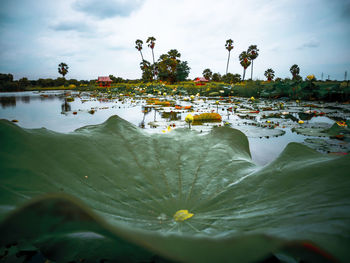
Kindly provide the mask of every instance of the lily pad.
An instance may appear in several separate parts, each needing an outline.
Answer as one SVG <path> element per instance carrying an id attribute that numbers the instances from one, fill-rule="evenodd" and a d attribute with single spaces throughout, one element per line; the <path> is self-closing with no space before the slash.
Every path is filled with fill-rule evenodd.
<path id="1" fill-rule="evenodd" d="M 103 260 L 122 261 L 151 261 L 155 254 L 167 259 L 184 262 L 255 262 L 264 259 L 277 252 L 286 254 L 312 262 L 329 262 L 334 258 L 346 262 L 350 243 L 350 180 L 348 173 L 350 166 L 350 156 L 339 157 L 323 155 L 301 144 L 291 143 L 275 161 L 264 167 L 256 166 L 251 160 L 247 137 L 240 131 L 227 127 L 214 128 L 210 133 L 199 136 L 197 132 L 186 129 L 178 129 L 166 135 L 150 134 L 114 115 L 103 124 L 81 128 L 70 134 L 60 134 L 45 129 L 27 130 L 5 120 L 0 121 L 1 145 L 0 150 L 0 247 L 24 241 L 38 248 L 48 259 L 63 262 L 85 259 L 89 261 Z M 192 216 L 182 221 L 175 220 L 174 216 L 178 210 L 187 210 Z"/>

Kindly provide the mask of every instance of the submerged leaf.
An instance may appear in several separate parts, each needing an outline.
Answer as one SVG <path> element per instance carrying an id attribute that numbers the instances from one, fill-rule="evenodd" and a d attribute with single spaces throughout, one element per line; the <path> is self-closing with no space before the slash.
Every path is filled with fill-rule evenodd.
<path id="1" fill-rule="evenodd" d="M 345 261 L 348 254 L 350 235 L 350 158 L 323 155 L 301 144 L 291 143 L 275 161 L 263 167 L 256 166 L 251 160 L 247 138 L 242 132 L 228 127 L 215 128 L 208 134 L 199 134 L 188 129 L 177 129 L 167 135 L 149 134 L 114 115 L 103 124 L 81 128 L 70 134 L 61 134 L 43 129 L 29 130 L 23 129 L 8 121 L 0 120 L 0 220 L 1 246 L 20 240 L 25 240 L 36 246 L 50 259 L 67 262 L 82 259 L 84 254 L 92 261 L 104 259 L 124 261 L 138 261 L 151 260 L 156 254 L 172 260 L 191 262 L 217 262 L 224 261 L 253 262 L 261 260 L 278 251 L 314 262 L 326 261 L 333 257 Z M 189 220 L 173 220 L 176 212 L 185 208 L 194 216 Z"/>

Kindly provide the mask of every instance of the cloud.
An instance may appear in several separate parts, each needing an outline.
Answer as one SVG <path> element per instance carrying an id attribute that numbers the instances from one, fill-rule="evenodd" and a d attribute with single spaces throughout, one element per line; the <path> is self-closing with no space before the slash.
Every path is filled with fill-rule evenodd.
<path id="1" fill-rule="evenodd" d="M 85 32 L 90 31 L 90 29 L 88 25 L 86 23 L 77 21 L 64 21 L 51 26 L 51 28 L 57 31 L 70 31 Z"/>
<path id="2" fill-rule="evenodd" d="M 143 0 L 107 0 L 103 1 L 95 0 L 78 0 L 73 3 L 72 7 L 77 11 L 102 19 L 106 18 L 110 18 L 118 16 L 126 17 L 130 15 L 132 11 L 136 10 L 142 6 Z"/>
<path id="3" fill-rule="evenodd" d="M 319 47 L 320 44 L 319 41 L 313 39 L 311 40 L 310 40 L 306 42 L 305 42 L 296 49 L 299 49 L 314 48 Z"/>

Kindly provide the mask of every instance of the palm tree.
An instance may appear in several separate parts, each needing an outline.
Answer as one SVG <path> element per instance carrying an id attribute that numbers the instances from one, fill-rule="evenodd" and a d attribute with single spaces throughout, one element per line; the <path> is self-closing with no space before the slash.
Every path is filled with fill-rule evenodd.
<path id="1" fill-rule="evenodd" d="M 251 72 L 251 79 L 253 79 L 253 60 L 254 60 L 258 57 L 259 53 L 258 54 L 259 50 L 256 45 L 250 45 L 247 51 L 247 52 L 252 63 Z"/>
<path id="2" fill-rule="evenodd" d="M 268 81 L 274 80 L 273 79 L 275 75 L 274 72 L 275 74 L 274 70 L 273 70 L 270 68 L 266 70 L 264 74 Z"/>
<path id="3" fill-rule="evenodd" d="M 153 63 L 154 64 L 155 64 L 154 53 L 153 49 L 154 49 L 155 44 L 155 40 L 157 40 L 153 37 L 148 37 L 147 41 L 145 42 L 148 43 L 148 47 L 150 47 L 152 51 Z"/>
<path id="4" fill-rule="evenodd" d="M 175 59 L 180 57 L 182 55 L 175 49 L 173 49 L 169 51 L 168 50 L 168 54 L 171 59 Z"/>
<path id="5" fill-rule="evenodd" d="M 227 39 L 229 40 L 226 40 L 225 48 L 227 49 L 229 53 L 228 56 L 227 66 L 226 71 L 226 75 L 228 71 L 228 70 L 230 55 L 231 50 L 234 48 L 233 44 L 233 40 L 231 39 Z"/>
<path id="6" fill-rule="evenodd" d="M 148 47 L 151 48 L 152 52 L 153 64 L 153 71 L 154 79 L 156 74 L 157 74 L 157 70 L 156 68 L 157 68 L 155 63 L 154 54 L 155 39 L 156 40 L 152 35 L 152 37 L 148 37 L 147 41 L 145 42 L 148 43 Z"/>
<path id="7" fill-rule="evenodd" d="M 242 81 L 244 81 L 246 69 L 248 68 L 251 63 L 251 61 L 250 61 L 248 53 L 245 51 L 243 51 L 239 56 L 240 63 L 242 66 L 244 68 Z"/>
<path id="8" fill-rule="evenodd" d="M 139 39 L 138 38 L 135 42 L 136 46 L 134 47 L 140 52 L 142 60 L 143 62 L 144 60 L 143 55 L 141 50 L 142 50 L 143 41 Z"/>
<path id="9" fill-rule="evenodd" d="M 211 70 L 208 68 L 204 70 L 202 74 L 205 79 L 210 80 L 211 80 L 213 74 Z"/>
<path id="10" fill-rule="evenodd" d="M 291 66 L 290 71 L 293 77 L 292 79 L 294 80 L 298 80 L 300 78 L 299 73 L 300 73 L 300 69 L 298 65 L 296 64 L 295 64 Z"/>
<path id="11" fill-rule="evenodd" d="M 64 79 L 64 77 L 68 72 L 68 68 L 69 68 L 67 64 L 62 62 L 62 64 L 61 62 L 58 66 L 58 70 L 59 74 L 61 74 L 63 77 Z"/>

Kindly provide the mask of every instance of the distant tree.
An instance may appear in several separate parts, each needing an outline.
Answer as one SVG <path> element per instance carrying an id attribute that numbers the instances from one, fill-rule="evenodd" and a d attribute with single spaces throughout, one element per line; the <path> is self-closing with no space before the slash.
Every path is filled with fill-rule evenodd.
<path id="1" fill-rule="evenodd" d="M 247 51 L 249 58 L 250 59 L 252 63 L 251 72 L 251 79 L 253 79 L 253 61 L 257 58 L 259 54 L 259 50 L 256 45 L 253 45 L 249 46 Z"/>
<path id="2" fill-rule="evenodd" d="M 212 81 L 219 82 L 221 81 L 221 75 L 218 73 L 213 73 L 212 77 Z"/>
<path id="3" fill-rule="evenodd" d="M 279 77 L 275 79 L 275 82 L 281 82 L 283 80 Z"/>
<path id="4" fill-rule="evenodd" d="M 202 74 L 204 78 L 208 79 L 206 80 L 211 80 L 212 78 L 213 73 L 212 72 L 209 68 L 208 68 L 204 70 Z"/>
<path id="5" fill-rule="evenodd" d="M 13 75 L 11 74 L 6 74 L 0 73 L 0 82 L 8 81 L 12 82 L 13 80 Z"/>
<path id="6" fill-rule="evenodd" d="M 224 75 L 223 75 L 221 80 L 226 83 L 227 83 L 231 84 L 236 83 L 241 81 L 241 77 L 240 74 L 236 74 L 228 73 Z"/>
<path id="7" fill-rule="evenodd" d="M 181 62 L 177 64 L 176 69 L 176 81 L 185 81 L 188 76 L 190 72 L 190 67 L 188 65 L 187 61 L 181 61 Z"/>
<path id="8" fill-rule="evenodd" d="M 58 73 L 62 75 L 63 77 L 63 79 L 68 72 L 68 70 L 69 68 L 67 64 L 62 62 L 62 64 L 61 62 L 58 66 Z"/>
<path id="9" fill-rule="evenodd" d="M 181 55 L 176 49 L 172 49 L 166 54 L 162 54 L 158 60 L 157 65 L 159 73 L 159 79 L 163 81 L 167 81 L 171 83 L 173 83 L 176 81 L 185 80 L 187 77 L 189 73 L 190 68 L 188 67 L 187 62 L 181 62 L 179 58 L 181 57 Z"/>
<path id="10" fill-rule="evenodd" d="M 140 67 L 142 71 L 142 79 L 145 81 L 152 81 L 153 79 L 153 68 L 151 64 L 147 60 L 144 60 L 140 63 Z"/>
<path id="11" fill-rule="evenodd" d="M 264 74 L 268 81 L 274 80 L 273 79 L 275 75 L 274 72 L 275 74 L 274 70 L 273 70 L 270 68 L 266 70 Z"/>
<path id="12" fill-rule="evenodd" d="M 143 41 L 139 39 L 138 38 L 135 42 L 136 46 L 134 47 L 140 52 L 142 60 L 142 61 L 144 60 L 143 55 L 141 50 L 142 50 Z"/>
<path id="13" fill-rule="evenodd" d="M 55 86 L 61 86 L 65 85 L 66 80 L 64 80 L 66 79 L 62 77 L 58 77 L 58 78 L 54 80 L 55 84 Z"/>
<path id="14" fill-rule="evenodd" d="M 181 57 L 181 55 L 176 49 L 172 49 L 168 52 L 168 56 L 172 59 L 176 59 Z"/>
<path id="15" fill-rule="evenodd" d="M 17 91 L 22 89 L 23 88 L 19 86 L 17 81 L 13 81 L 13 75 L 11 74 L 4 74 L 0 73 L 0 91 Z"/>
<path id="16" fill-rule="evenodd" d="M 245 51 L 243 51 L 239 56 L 240 63 L 244 70 L 243 71 L 243 77 L 242 79 L 244 82 L 246 70 L 249 66 L 251 63 L 248 53 Z"/>
<path id="17" fill-rule="evenodd" d="M 19 87 L 23 89 L 28 86 L 30 86 L 30 82 L 26 77 L 22 77 L 24 78 L 19 79 L 18 83 Z"/>
<path id="18" fill-rule="evenodd" d="M 290 71 L 293 77 L 292 80 L 300 80 L 301 78 L 299 74 L 300 73 L 300 69 L 298 65 L 296 64 L 295 64 L 291 66 Z"/>
<path id="19" fill-rule="evenodd" d="M 124 79 L 120 77 L 116 77 L 113 75 L 109 75 L 110 79 L 114 82 L 112 83 L 123 83 L 124 81 Z"/>
<path id="20" fill-rule="evenodd" d="M 155 40 L 157 40 L 153 37 L 148 37 L 147 41 L 145 42 L 148 43 L 148 47 L 150 47 L 152 51 L 153 63 L 154 65 L 155 61 L 154 56 L 154 51 L 153 51 L 155 44 Z"/>
<path id="21" fill-rule="evenodd" d="M 225 48 L 227 49 L 229 53 L 228 52 L 228 57 L 226 71 L 226 75 L 228 71 L 228 70 L 230 55 L 231 50 L 234 48 L 233 44 L 233 40 L 231 39 L 227 39 L 229 40 L 226 40 Z"/>
<path id="22" fill-rule="evenodd" d="M 155 79 L 155 75 L 158 73 L 156 69 L 157 69 L 157 67 L 155 63 L 154 54 L 155 39 L 156 40 L 152 35 L 152 37 L 148 37 L 147 41 L 145 42 L 148 43 L 148 47 L 150 47 L 152 51 L 153 65 L 153 70 L 154 68 L 153 73 Z"/>
<path id="23" fill-rule="evenodd" d="M 68 82 L 68 84 L 74 84 L 75 86 L 79 86 L 80 84 L 78 80 L 76 79 L 69 79 Z"/>

